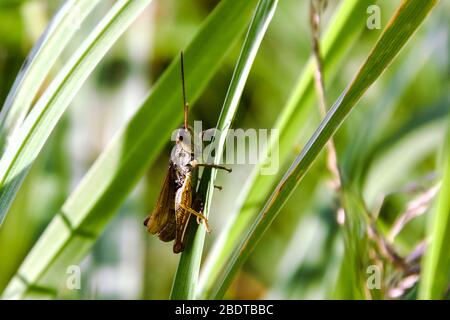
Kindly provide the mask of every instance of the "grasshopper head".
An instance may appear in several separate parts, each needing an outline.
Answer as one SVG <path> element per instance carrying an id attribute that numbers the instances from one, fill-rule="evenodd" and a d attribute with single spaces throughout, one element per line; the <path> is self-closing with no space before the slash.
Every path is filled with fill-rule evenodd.
<path id="1" fill-rule="evenodd" d="M 182 167 L 187 166 L 193 160 L 194 160 L 200 151 L 199 147 L 196 145 L 195 136 L 192 128 L 184 129 L 184 127 L 177 130 L 176 131 L 173 137 L 176 143 L 173 149 L 171 156 L 171 161 L 177 164 Z"/>
<path id="2" fill-rule="evenodd" d="M 188 129 L 181 128 L 176 131 L 176 135 L 175 139 L 176 145 L 183 149 L 185 152 L 190 153 L 194 153 L 195 151 L 195 138 L 193 130 L 190 126 Z"/>

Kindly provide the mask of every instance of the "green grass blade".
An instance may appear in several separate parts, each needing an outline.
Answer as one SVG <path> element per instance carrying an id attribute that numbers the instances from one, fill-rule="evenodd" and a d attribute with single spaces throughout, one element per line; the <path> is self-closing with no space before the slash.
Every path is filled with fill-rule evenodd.
<path id="1" fill-rule="evenodd" d="M 254 246 L 264 233 L 298 185 L 315 159 L 323 148 L 329 139 L 339 127 L 360 98 L 388 66 L 438 1 L 404 0 L 386 28 L 367 59 L 352 82 L 346 89 L 332 107 L 325 118 L 284 176 L 245 235 L 234 249 L 232 257 L 223 267 L 219 278 L 209 296 L 217 298 L 222 296 L 229 285 L 234 275 L 245 260 Z"/>
<path id="2" fill-rule="evenodd" d="M 273 153 L 277 151 L 274 144 L 279 142 L 272 139 L 264 160 L 258 163 L 253 170 L 241 194 L 232 217 L 223 230 L 208 257 L 201 275 L 199 289 L 203 298 L 210 296 L 210 292 L 215 285 L 223 267 L 229 262 L 232 257 L 234 249 L 244 236 L 251 224 L 256 218 L 264 202 L 277 180 L 278 175 L 261 175 L 261 169 Z M 374 2 L 370 1 L 350 0 L 344 2 L 332 20 L 322 42 L 325 78 L 329 82 L 340 69 L 342 60 L 348 50 L 356 41 L 365 24 L 367 7 Z M 312 100 L 315 96 L 314 85 L 314 61 L 310 59 L 295 86 L 293 93 L 274 127 L 280 130 L 279 143 L 279 161 L 282 165 L 291 157 L 293 147 L 303 132 L 297 128 L 303 127 L 306 122 L 310 121 L 310 116 L 314 105 Z"/>
<path id="3" fill-rule="evenodd" d="M 224 148 L 227 135 L 237 111 L 240 99 L 252 65 L 256 56 L 257 52 L 275 11 L 277 4 L 277 0 L 260 0 L 256 9 L 234 71 L 216 128 L 221 131 L 218 138 L 214 162 L 216 164 L 220 164 Z M 193 228 L 191 227 L 188 232 L 196 234 L 191 236 L 185 250 L 181 256 L 173 286 L 171 296 L 172 299 L 190 299 L 194 298 L 198 277 L 202 255 L 205 236 L 205 228 Z M 216 168 L 212 170 L 205 170 L 201 180 L 210 181 L 206 193 L 204 215 L 208 218 L 214 189 L 214 182 L 217 172 Z M 198 192 L 203 192 L 201 187 Z"/>
<path id="4" fill-rule="evenodd" d="M 450 127 L 449 125 L 445 144 L 444 153 L 445 157 L 443 165 L 443 175 L 441 188 L 433 214 L 430 221 L 429 232 L 429 236 L 430 244 L 422 264 L 423 268 L 419 290 L 419 298 L 424 299 L 444 299 L 447 291 L 450 280 L 450 256 L 448 246 L 450 242 L 450 146 Z"/>
<path id="5" fill-rule="evenodd" d="M 154 161 L 170 137 L 173 130 L 181 123 L 182 117 L 181 91 L 173 88 L 181 88 L 179 71 L 180 67 L 178 58 L 169 67 L 158 81 L 149 96 L 134 116 L 118 134 L 100 156 L 72 194 L 36 244 L 5 291 L 5 297 L 23 297 L 33 293 L 46 292 L 54 293 L 64 282 L 64 276 L 68 266 L 77 263 L 83 258 L 120 205 L 134 186 L 144 174 L 151 162 Z M 184 53 L 186 72 L 186 82 L 190 101 L 194 102 L 205 88 L 229 50 L 241 36 L 249 22 L 257 0 L 242 1 L 226 0 L 220 3 L 207 19 Z"/>
<path id="6" fill-rule="evenodd" d="M 119 37 L 143 10 L 151 0 L 122 0 L 117 2 L 99 24 L 92 32 L 70 59 L 41 97 L 31 111 L 21 126 L 11 138 L 0 162 L 0 222 L 2 221 L 29 169 L 41 150 L 62 115 L 76 94 L 95 67 Z"/>
<path id="7" fill-rule="evenodd" d="M 8 134 L 12 134 L 15 130 L 23 121 L 26 115 L 30 110 L 32 102 L 43 83 L 50 70 L 83 21 L 100 1 L 98 0 L 70 0 L 65 2 L 52 19 L 45 31 L 28 56 L 11 89 L 5 102 L 0 114 L 1 142 L 4 143 Z"/>

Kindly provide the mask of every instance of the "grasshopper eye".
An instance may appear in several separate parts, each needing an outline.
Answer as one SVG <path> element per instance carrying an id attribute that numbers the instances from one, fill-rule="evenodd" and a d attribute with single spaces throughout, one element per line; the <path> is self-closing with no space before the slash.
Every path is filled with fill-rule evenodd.
<path id="1" fill-rule="evenodd" d="M 184 139 L 182 135 L 181 134 L 178 138 L 178 141 L 183 141 L 183 139 Z"/>

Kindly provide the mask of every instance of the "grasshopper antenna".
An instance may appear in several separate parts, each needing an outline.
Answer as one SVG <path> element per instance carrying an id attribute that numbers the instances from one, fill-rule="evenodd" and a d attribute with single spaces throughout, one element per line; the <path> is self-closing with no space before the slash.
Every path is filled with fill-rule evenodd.
<path id="1" fill-rule="evenodd" d="M 182 90 L 184 109 L 184 129 L 187 130 L 188 128 L 188 117 L 189 105 L 187 101 L 186 100 L 185 83 L 184 70 L 184 57 L 183 52 L 182 50 L 180 55 L 181 67 L 181 74 Z"/>

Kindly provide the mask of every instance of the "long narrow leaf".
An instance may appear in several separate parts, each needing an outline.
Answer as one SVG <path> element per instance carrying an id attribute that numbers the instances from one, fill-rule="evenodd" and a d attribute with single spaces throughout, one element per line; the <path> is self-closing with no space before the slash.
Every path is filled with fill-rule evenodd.
<path id="1" fill-rule="evenodd" d="M 429 236 L 430 244 L 423 263 L 423 271 L 420 284 L 419 297 L 422 299 L 444 299 L 450 280 L 450 256 L 448 246 L 450 242 L 450 147 L 450 126 L 448 126 L 448 131 L 445 144 L 444 153 L 445 157 L 443 165 L 443 176 L 441 188 L 433 214 L 429 230 Z"/>
<path id="2" fill-rule="evenodd" d="M 65 2 L 55 15 L 25 61 L 11 89 L 0 113 L 1 142 L 4 143 L 6 136 L 13 133 L 23 121 L 26 115 L 29 111 L 34 98 L 49 72 L 61 53 L 83 21 L 101 0 L 70 0 Z"/>
<path id="3" fill-rule="evenodd" d="M 220 133 L 218 138 L 214 162 L 216 164 L 220 164 L 220 162 L 228 133 L 238 108 L 239 101 L 253 63 L 262 40 L 272 18 L 277 5 L 278 0 L 260 0 L 252 20 L 244 43 L 237 63 L 235 68 L 218 122 L 217 127 Z M 200 266 L 205 236 L 205 228 L 190 228 L 189 231 L 196 233 L 191 242 L 188 242 L 186 250 L 182 254 L 178 267 L 171 295 L 171 299 L 192 299 L 194 297 Z M 204 214 L 208 218 L 214 187 L 214 181 L 217 173 L 216 169 L 204 171 L 202 178 L 209 182 L 206 198 Z"/>
<path id="4" fill-rule="evenodd" d="M 117 2 L 100 23 L 92 32 L 70 59 L 33 108 L 21 126 L 11 138 L 0 163 L 0 224 L 3 219 L 32 164 L 36 158 L 62 115 L 76 94 L 95 67 L 119 37 L 143 10 L 151 0 L 122 0 Z"/>
<path id="5" fill-rule="evenodd" d="M 233 250 L 232 259 L 223 266 L 221 275 L 214 287 L 210 292 L 210 297 L 218 298 L 223 295 L 234 275 L 245 260 L 254 246 L 264 233 L 296 188 L 313 162 L 330 138 L 339 127 L 360 98 L 380 75 L 395 57 L 438 1 L 404 0 L 377 42 L 371 53 L 352 82 L 334 104 L 327 115 L 278 185 L 239 244 Z"/>

